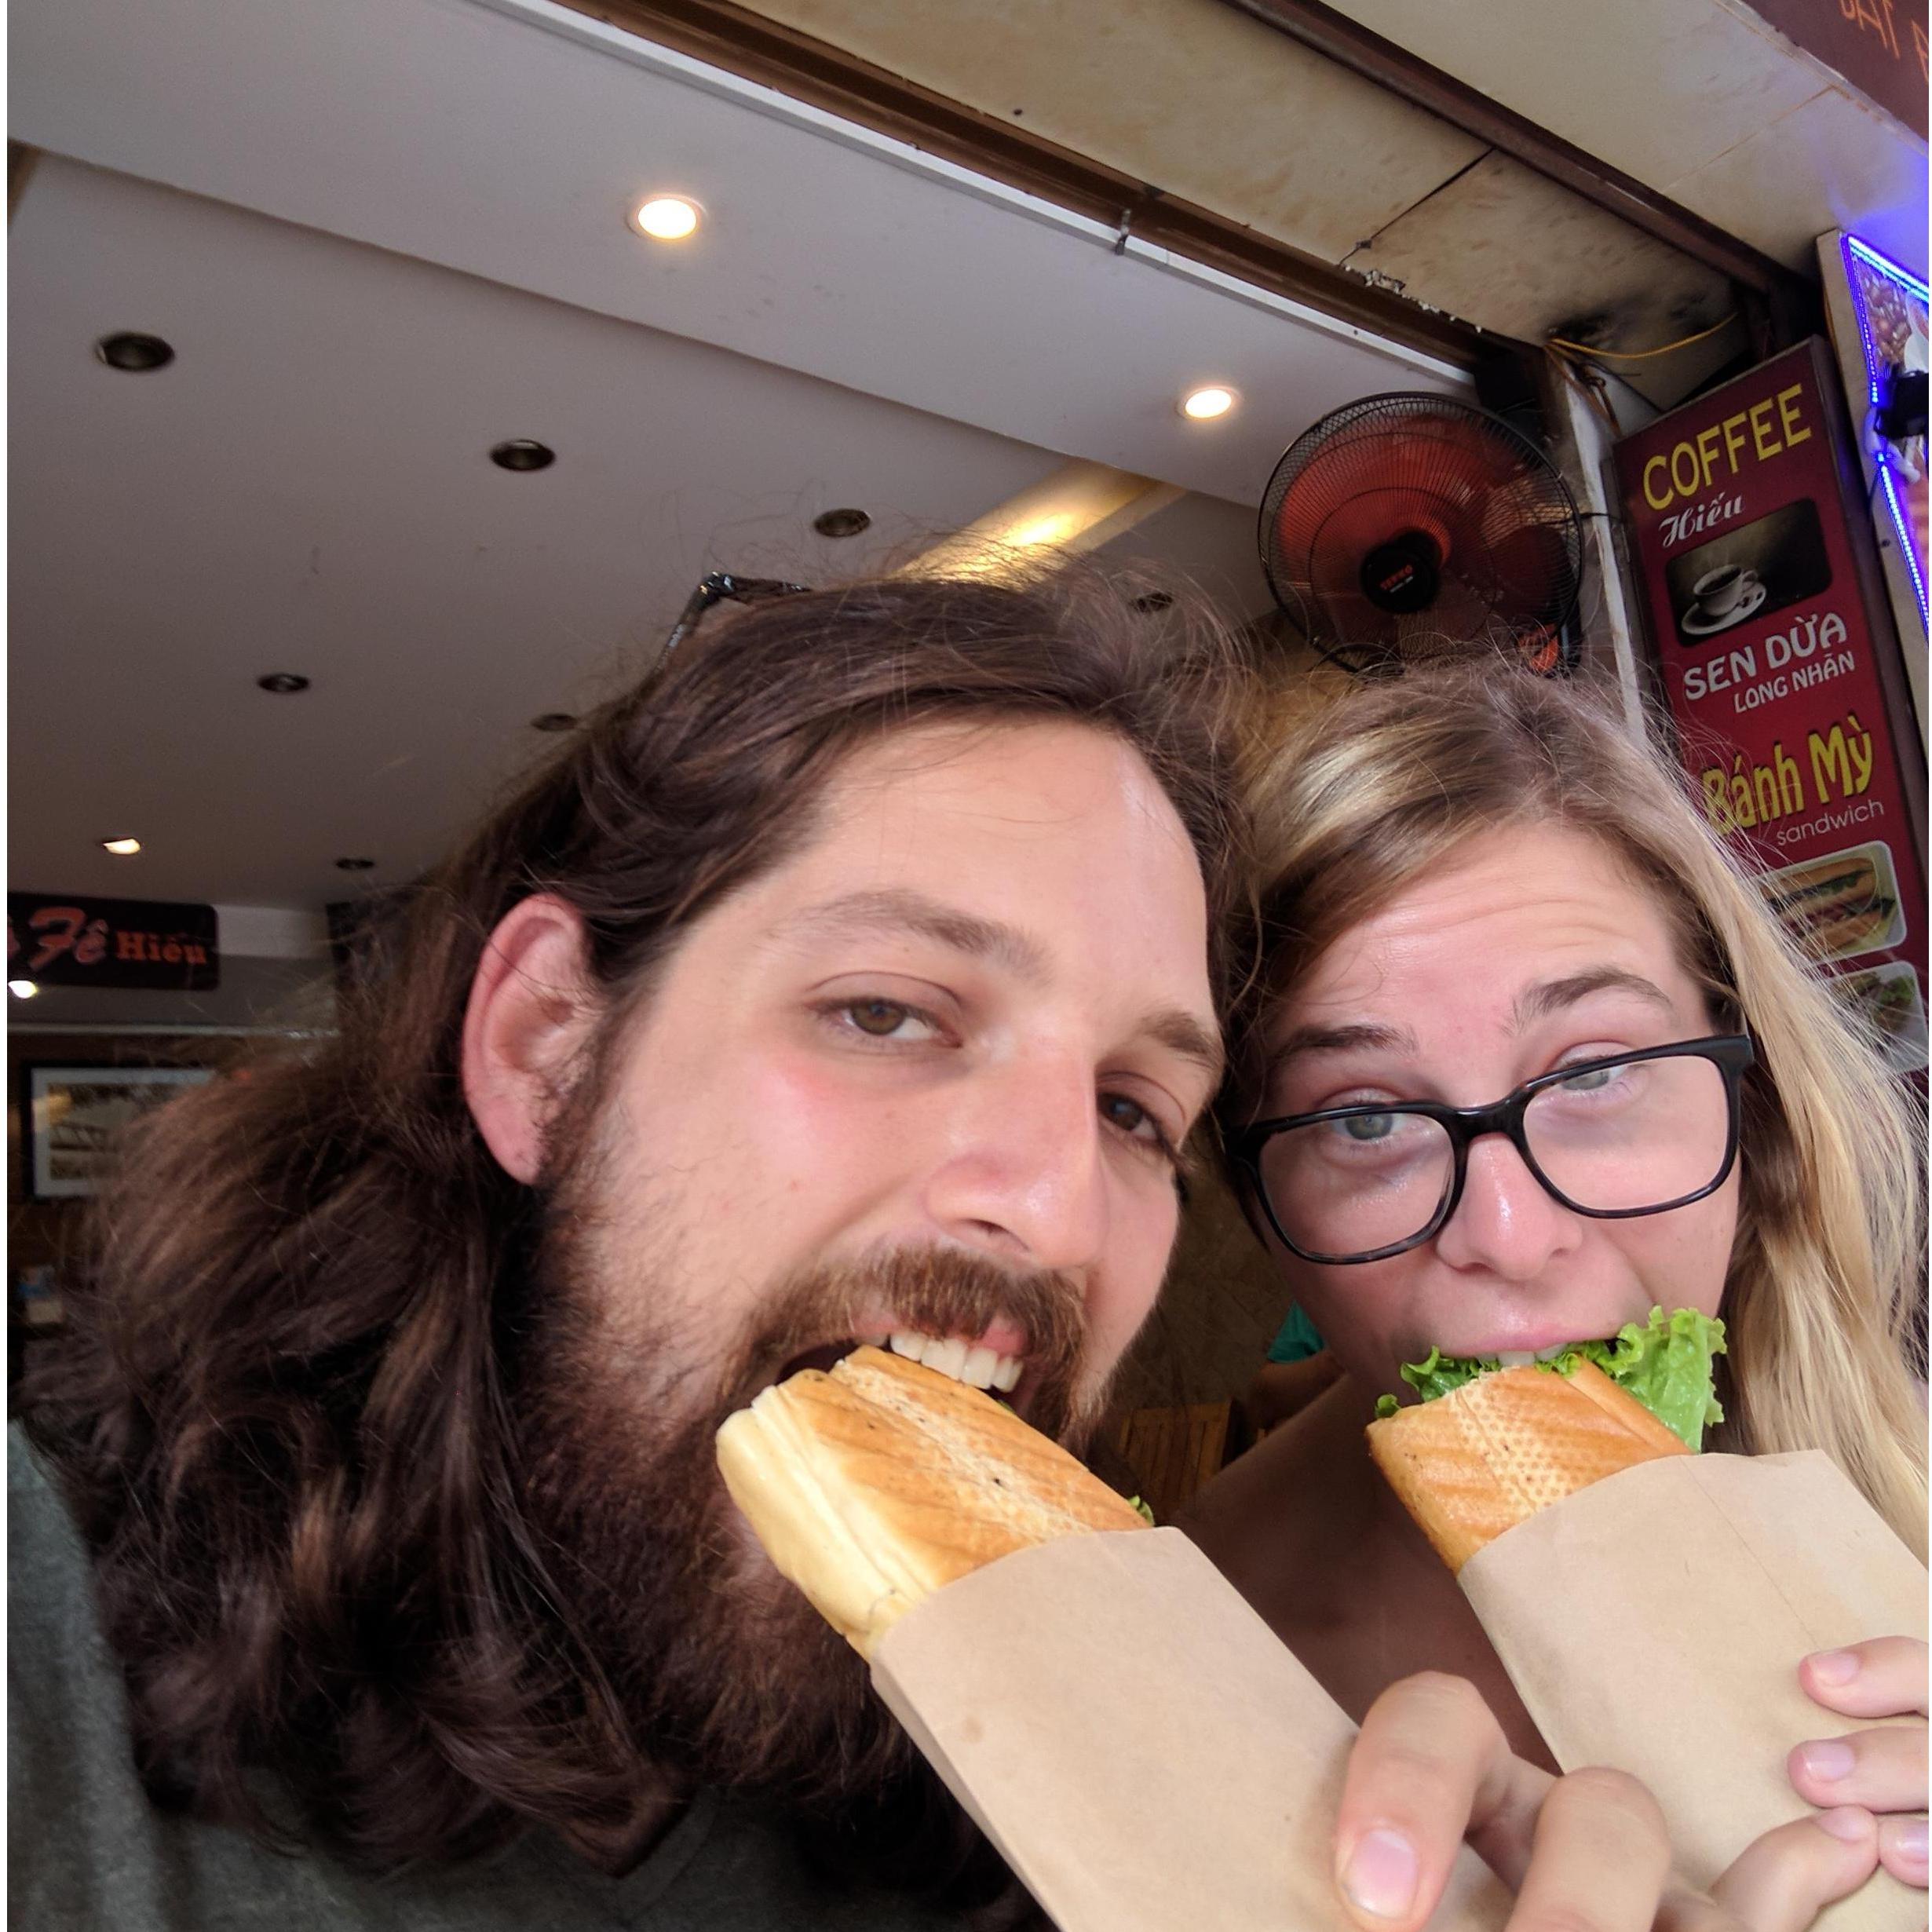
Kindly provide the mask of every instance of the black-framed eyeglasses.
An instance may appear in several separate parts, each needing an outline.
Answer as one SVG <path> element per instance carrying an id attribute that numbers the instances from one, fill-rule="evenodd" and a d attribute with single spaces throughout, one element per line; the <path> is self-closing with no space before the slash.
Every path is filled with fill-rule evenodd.
<path id="1" fill-rule="evenodd" d="M 1385 1259 L 1426 1244 L 1450 1221 L 1463 1194 L 1470 1145 L 1488 1134 L 1507 1137 L 1542 1188 L 1569 1211 L 1597 1219 L 1628 1218 L 1669 1211 L 1711 1195 L 1729 1177 L 1738 1154 L 1740 1079 L 1755 1059 L 1752 1042 L 1744 1034 L 1690 1040 L 1565 1066 L 1527 1083 L 1492 1105 L 1461 1108 L 1430 1101 L 1370 1102 L 1264 1120 L 1247 1129 L 1233 1144 L 1231 1156 L 1251 1181 L 1277 1237 L 1304 1261 L 1346 1265 Z"/>
<path id="2" fill-rule="evenodd" d="M 808 592 L 809 586 L 784 580 L 747 577 L 725 572 L 710 572 L 701 579 L 681 611 L 667 640 L 662 656 L 669 659 L 707 612 L 720 601 L 732 601 L 750 603 Z"/>

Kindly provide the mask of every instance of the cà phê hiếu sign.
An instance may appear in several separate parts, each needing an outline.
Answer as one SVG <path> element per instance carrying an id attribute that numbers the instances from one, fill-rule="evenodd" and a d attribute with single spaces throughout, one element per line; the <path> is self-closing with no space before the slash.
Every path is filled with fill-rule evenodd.
<path id="1" fill-rule="evenodd" d="M 212 905 L 107 898 L 89 895 L 13 893 L 8 895 L 8 978 L 48 985 L 186 991 L 211 991 L 219 984 L 218 922 Z"/>

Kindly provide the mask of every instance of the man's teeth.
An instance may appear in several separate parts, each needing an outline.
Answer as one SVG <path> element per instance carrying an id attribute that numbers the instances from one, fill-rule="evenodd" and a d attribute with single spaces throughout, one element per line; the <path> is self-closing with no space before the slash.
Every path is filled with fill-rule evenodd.
<path id="1" fill-rule="evenodd" d="M 893 1351 L 974 1387 L 1010 1393 L 1019 1381 L 1024 1364 L 1020 1357 L 998 1355 L 988 1346 L 972 1345 L 957 1337 L 937 1338 L 918 1331 L 902 1331 L 892 1333 L 889 1343 Z"/>
<path id="2" fill-rule="evenodd" d="M 1539 1351 L 1499 1351 L 1497 1358 L 1499 1365 L 1504 1368 L 1525 1366 L 1538 1362 L 1550 1360 L 1565 1352 L 1572 1344 L 1558 1343 Z"/>

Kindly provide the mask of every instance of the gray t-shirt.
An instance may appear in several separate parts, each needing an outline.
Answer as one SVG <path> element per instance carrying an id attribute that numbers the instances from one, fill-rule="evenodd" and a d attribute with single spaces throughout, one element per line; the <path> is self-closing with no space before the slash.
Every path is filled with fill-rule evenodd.
<path id="1" fill-rule="evenodd" d="M 575 1932 L 635 1927 L 638 1932 L 935 1932 L 1013 1922 L 1011 1908 L 966 1919 L 889 1894 L 831 1888 L 800 1863 L 783 1831 L 713 1792 L 698 1799 L 643 1864 L 619 1879 L 599 1875 L 547 1835 L 535 1833 L 490 1860 L 374 1879 L 316 1856 L 282 1857 L 239 1832 L 159 1813 L 149 1803 L 133 1768 L 122 1681 L 98 1627 L 87 1558 L 71 1517 L 16 1428 L 9 1430 L 9 1923 L 21 1932 Z"/>

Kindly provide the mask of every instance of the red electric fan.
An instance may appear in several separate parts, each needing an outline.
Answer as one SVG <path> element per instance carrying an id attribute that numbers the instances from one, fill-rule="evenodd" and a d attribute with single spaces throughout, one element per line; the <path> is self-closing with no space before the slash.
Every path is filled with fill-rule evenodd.
<path id="1" fill-rule="evenodd" d="M 1573 669 L 1579 645 L 1572 624 L 1580 587 L 1582 544 L 1579 513 L 1562 478 L 1543 453 L 1507 422 L 1474 406 L 1433 394 L 1393 393 L 1368 397 L 1333 412 L 1299 437 L 1277 464 L 1264 498 L 1258 526 L 1262 561 L 1276 601 L 1316 649 L 1353 673 L 1398 672 L 1406 663 L 1507 647 L 1547 674 Z"/>

